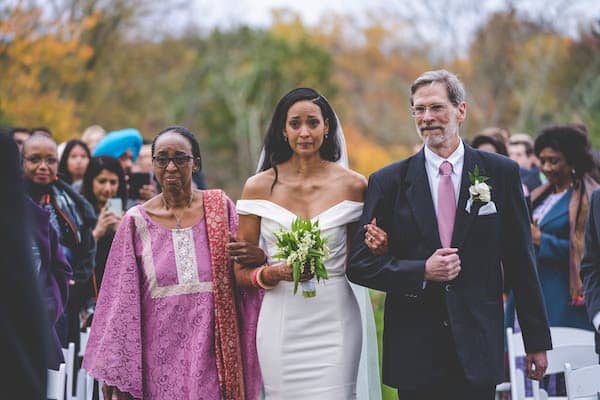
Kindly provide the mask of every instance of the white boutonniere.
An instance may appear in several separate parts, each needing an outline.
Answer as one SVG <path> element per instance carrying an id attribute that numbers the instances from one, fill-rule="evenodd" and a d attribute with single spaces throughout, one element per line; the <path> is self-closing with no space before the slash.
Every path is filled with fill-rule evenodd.
<path id="1" fill-rule="evenodd" d="M 491 187 L 485 182 L 490 178 L 485 176 L 479 175 L 479 169 L 477 165 L 476 165 L 473 171 L 468 173 L 469 178 L 471 185 L 469 188 L 470 197 L 469 200 L 473 203 L 477 201 L 484 203 L 489 203 L 491 200 Z"/>

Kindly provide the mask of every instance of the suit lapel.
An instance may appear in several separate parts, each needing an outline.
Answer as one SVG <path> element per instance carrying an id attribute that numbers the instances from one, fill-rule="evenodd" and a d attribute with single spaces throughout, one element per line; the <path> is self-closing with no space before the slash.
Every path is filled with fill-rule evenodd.
<path id="1" fill-rule="evenodd" d="M 468 173 L 473 171 L 477 164 L 480 170 L 480 175 L 486 176 L 485 171 L 477 155 L 476 151 L 466 144 L 464 144 L 464 158 L 459 197 L 457 207 L 452 239 L 451 243 L 452 247 L 462 248 L 466 237 L 471 226 L 475 219 L 482 204 L 478 202 L 472 205 L 470 212 L 466 212 L 466 206 L 469 196 L 469 188 L 471 184 L 469 180 Z"/>
<path id="2" fill-rule="evenodd" d="M 432 248 L 437 249 L 441 247 L 436 216 L 427 174 L 425 164 L 424 150 L 423 149 L 414 156 L 408 168 L 406 179 L 406 195 L 409 205 L 417 223 L 418 227 L 426 241 Z"/>

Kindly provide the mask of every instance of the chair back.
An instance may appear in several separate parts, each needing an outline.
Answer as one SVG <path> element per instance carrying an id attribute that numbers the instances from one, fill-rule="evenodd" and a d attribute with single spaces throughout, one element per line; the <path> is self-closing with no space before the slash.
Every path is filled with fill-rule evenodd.
<path id="1" fill-rule="evenodd" d="M 550 327 L 550 330 L 552 339 L 553 347 L 565 345 L 581 345 L 594 344 L 594 332 L 590 330 L 586 330 L 582 329 L 566 327 Z M 561 371 L 564 366 L 561 365 Z"/>
<path id="2" fill-rule="evenodd" d="M 91 329 L 92 328 L 88 327 L 85 332 L 80 332 L 80 346 L 78 354 L 79 357 L 84 357 L 87 344 Z"/>
<path id="3" fill-rule="evenodd" d="M 507 328 L 506 331 L 507 346 L 509 369 L 511 399 L 520 400 L 525 399 L 525 384 L 523 371 L 516 369 L 516 361 L 518 357 L 523 357 L 526 355 L 521 332 L 513 332 L 513 328 Z"/>
<path id="4" fill-rule="evenodd" d="M 75 369 L 75 343 L 69 342 L 67 349 L 63 348 L 62 350 L 66 368 L 66 400 L 73 400 L 73 393 L 72 395 Z"/>
<path id="5" fill-rule="evenodd" d="M 546 371 L 547 375 L 563 373 L 565 364 L 569 363 L 573 369 L 576 369 L 596 364 L 598 363 L 598 356 L 595 352 L 595 348 L 593 344 L 586 345 L 559 345 L 547 352 L 548 363 L 548 367 Z"/>
<path id="6" fill-rule="evenodd" d="M 597 363 L 598 361 L 597 356 L 594 350 L 594 333 L 590 331 L 575 328 L 557 327 L 551 327 L 550 330 L 552 338 L 553 349 L 547 352 L 548 362 L 548 367 L 545 374 L 554 374 L 563 372 L 565 363 L 570 362 L 573 368 L 577 368 Z M 506 332 L 508 352 L 511 398 L 520 400 L 525 398 L 525 380 L 524 373 L 516 368 L 516 362 L 517 358 L 526 356 L 522 335 L 520 332 L 514 333 L 511 328 L 507 328 Z M 539 388 L 539 381 L 531 381 L 532 389 L 533 399 L 540 400 L 544 398 L 545 392 Z"/>
<path id="7" fill-rule="evenodd" d="M 47 385 L 46 396 L 48 400 L 64 400 L 65 391 L 66 375 L 66 365 L 63 363 L 61 363 L 58 370 L 54 370 L 50 369 L 47 370 Z"/>
<path id="8" fill-rule="evenodd" d="M 568 400 L 596 400 L 600 399 L 600 364 L 574 369 L 571 364 L 567 363 L 564 365 L 565 371 L 565 380 Z"/>

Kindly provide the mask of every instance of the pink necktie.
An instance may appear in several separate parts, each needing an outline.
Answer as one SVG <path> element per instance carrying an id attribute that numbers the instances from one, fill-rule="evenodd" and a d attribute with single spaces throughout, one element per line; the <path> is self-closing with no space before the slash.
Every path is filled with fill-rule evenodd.
<path id="1" fill-rule="evenodd" d="M 451 246 L 451 242 L 456 211 L 456 204 L 454 188 L 451 177 L 451 175 L 453 168 L 451 163 L 445 160 L 440 166 L 439 170 L 440 174 L 440 180 L 438 186 L 438 197 L 437 218 L 439 234 L 442 247 L 446 248 Z"/>

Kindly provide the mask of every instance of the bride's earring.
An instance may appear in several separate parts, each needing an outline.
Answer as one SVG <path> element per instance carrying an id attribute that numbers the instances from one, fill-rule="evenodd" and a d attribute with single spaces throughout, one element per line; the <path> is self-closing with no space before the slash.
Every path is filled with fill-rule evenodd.
<path id="1" fill-rule="evenodd" d="M 329 132 L 326 132 L 324 137 L 325 139 L 326 140 L 327 140 L 329 136 L 328 133 Z"/>

